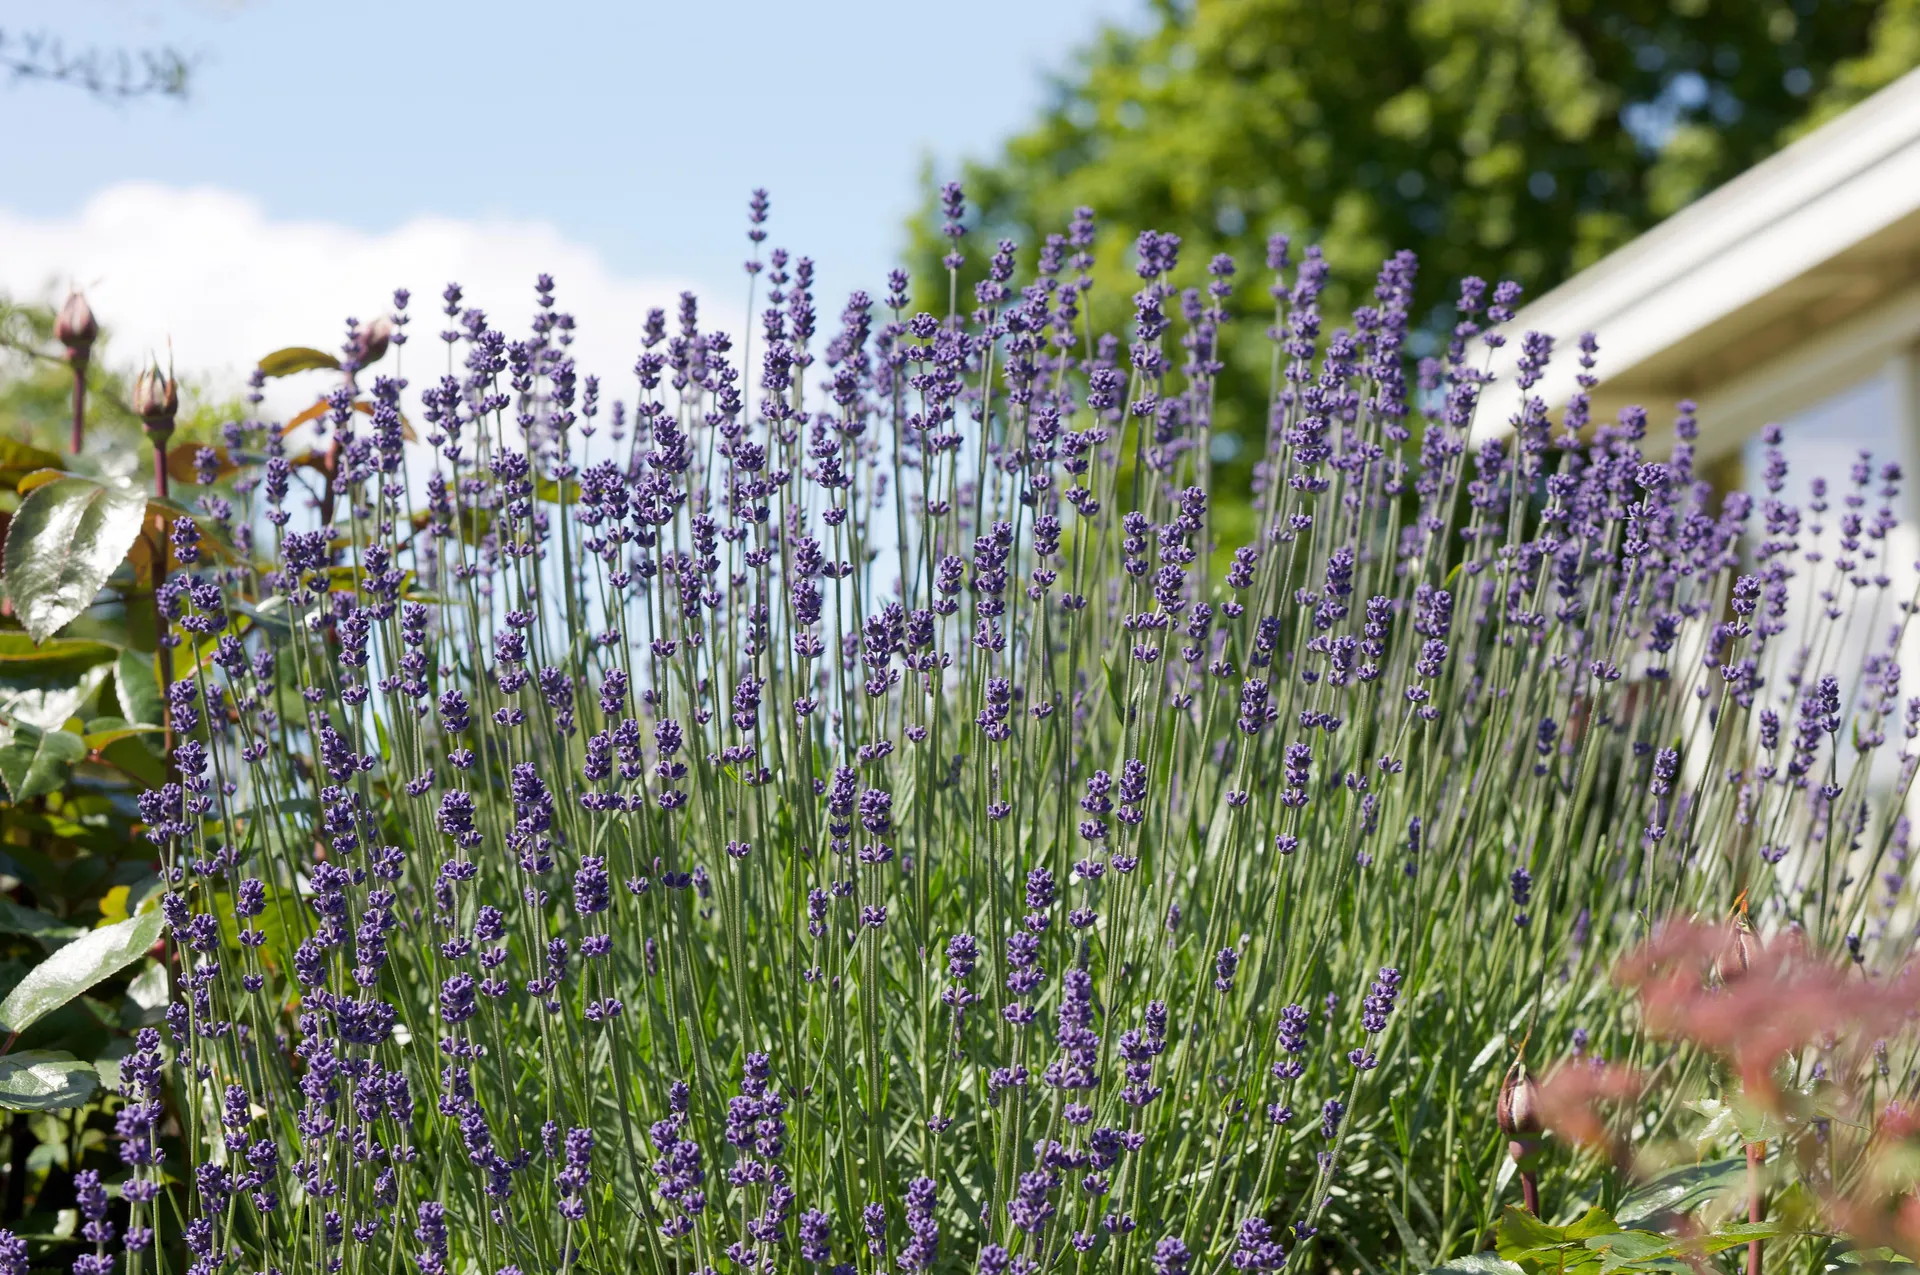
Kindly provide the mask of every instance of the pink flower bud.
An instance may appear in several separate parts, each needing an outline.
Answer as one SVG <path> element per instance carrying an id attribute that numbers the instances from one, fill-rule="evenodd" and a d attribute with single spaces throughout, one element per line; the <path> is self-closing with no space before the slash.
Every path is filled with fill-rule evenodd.
<path id="1" fill-rule="evenodd" d="M 1539 1115 L 1539 1091 L 1537 1085 L 1522 1063 L 1515 1063 L 1503 1080 L 1497 1106 L 1497 1118 L 1500 1130 L 1512 1140 L 1536 1135 L 1542 1130 Z"/>
<path id="2" fill-rule="evenodd" d="M 131 405 L 135 413 L 140 416 L 150 435 L 165 435 L 171 433 L 179 404 L 177 384 L 172 376 L 162 373 L 156 364 L 140 374 L 133 387 Z"/>
<path id="3" fill-rule="evenodd" d="M 98 324 L 84 296 L 76 289 L 68 297 L 57 314 L 54 331 L 57 339 L 67 347 L 69 360 L 84 362 L 99 333 Z"/>
<path id="4" fill-rule="evenodd" d="M 387 351 L 392 333 L 392 323 L 387 316 L 381 315 L 367 324 L 356 333 L 353 360 L 356 366 L 364 367 L 379 361 Z"/>
<path id="5" fill-rule="evenodd" d="M 1758 952 L 1758 943 L 1750 926 L 1742 916 L 1731 927 L 1726 944 L 1717 957 L 1713 972 L 1717 981 L 1724 985 L 1733 983 L 1745 977 L 1751 970 Z"/>

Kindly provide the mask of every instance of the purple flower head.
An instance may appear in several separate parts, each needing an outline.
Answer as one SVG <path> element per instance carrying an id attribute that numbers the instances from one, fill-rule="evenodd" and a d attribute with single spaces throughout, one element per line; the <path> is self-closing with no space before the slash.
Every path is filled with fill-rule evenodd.
<path id="1" fill-rule="evenodd" d="M 1232 991 L 1239 958 L 1237 951 L 1231 946 L 1220 950 L 1216 957 L 1216 976 L 1214 984 L 1217 991 L 1224 993 Z"/>
<path id="2" fill-rule="evenodd" d="M 599 694 L 599 704 L 604 715 L 609 719 L 619 718 L 625 711 L 629 681 L 627 674 L 619 669 L 612 669 L 603 678 Z"/>
<path id="3" fill-rule="evenodd" d="M 170 540 L 175 560 L 184 566 L 191 566 L 200 559 L 200 534 L 194 520 L 190 517 L 183 515 L 174 520 L 170 534 Z"/>
<path id="4" fill-rule="evenodd" d="M 1049 907 L 1053 900 L 1055 887 L 1053 875 L 1047 868 L 1036 867 L 1028 873 L 1026 885 L 1026 905 L 1030 912 L 1039 912 Z"/>
<path id="5" fill-rule="evenodd" d="M 1669 793 L 1678 770 L 1679 754 L 1677 750 L 1670 748 L 1664 748 L 1656 751 L 1649 791 L 1653 796 L 1663 796 Z"/>
<path id="6" fill-rule="evenodd" d="M 906 1221 L 909 1238 L 898 1259 L 901 1268 L 910 1271 L 931 1269 L 937 1256 L 941 1230 L 934 1216 L 937 1189 L 933 1179 L 923 1176 L 911 1180 L 906 1191 Z"/>
<path id="7" fill-rule="evenodd" d="M 1239 1228 L 1236 1245 L 1231 1255 L 1231 1263 L 1237 1271 L 1275 1271 L 1285 1266 L 1287 1255 L 1285 1249 L 1272 1238 L 1269 1224 L 1261 1217 L 1248 1217 Z"/>
<path id="8" fill-rule="evenodd" d="M 830 1219 L 826 1213 L 816 1209 L 808 1209 L 798 1219 L 800 1259 L 815 1264 L 825 1264 L 831 1260 Z"/>
<path id="9" fill-rule="evenodd" d="M 473 977 L 467 974 L 458 974 L 448 977 L 442 984 L 440 995 L 440 1010 L 442 1019 L 451 1026 L 466 1022 L 477 1011 L 477 1002 L 475 997 L 476 983 Z"/>
<path id="10" fill-rule="evenodd" d="M 1361 1021 L 1363 1031 L 1370 1035 L 1376 1034 L 1384 1030 L 1388 1019 L 1396 1005 L 1402 977 L 1400 971 L 1393 967 L 1383 967 L 1375 978 L 1363 1003 Z"/>
<path id="11" fill-rule="evenodd" d="M 583 917 L 605 911 L 611 900 L 611 880 L 602 857 L 589 855 L 583 857 L 573 880 L 575 908 Z"/>
<path id="12" fill-rule="evenodd" d="M 1281 1010 L 1276 1036 L 1277 1046 L 1284 1056 L 1271 1066 L 1275 1077 L 1284 1080 L 1297 1079 L 1304 1071 L 1304 1063 L 1301 1058 L 1308 1046 L 1306 1030 L 1311 1017 L 1306 1007 L 1299 1004 L 1290 1004 Z"/>
<path id="13" fill-rule="evenodd" d="M 970 977 L 974 970 L 978 954 L 978 943 L 972 935 L 960 934 L 952 937 L 947 944 L 948 967 L 949 977 L 957 981 Z"/>

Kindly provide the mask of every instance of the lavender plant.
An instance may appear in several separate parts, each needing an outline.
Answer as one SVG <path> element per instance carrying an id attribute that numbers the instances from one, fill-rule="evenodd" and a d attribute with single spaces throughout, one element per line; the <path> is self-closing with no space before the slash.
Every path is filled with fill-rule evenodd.
<path id="1" fill-rule="evenodd" d="M 1597 342 L 1581 338 L 1582 390 L 1556 419 L 1533 391 L 1555 343 L 1520 337 L 1521 411 L 1482 443 L 1474 420 L 1519 289 L 1467 279 L 1438 357 L 1408 356 L 1415 261 L 1396 255 L 1348 329 L 1322 333 L 1323 258 L 1274 238 L 1258 282 L 1227 257 L 1184 268 L 1174 235 L 1141 236 L 1132 330 L 1095 334 L 1087 319 L 1092 213 L 1042 244 L 1028 276 L 1007 241 L 963 307 L 964 199 L 947 189 L 947 313 L 913 313 L 905 275 L 849 299 L 823 342 L 808 259 L 765 253 L 766 197 L 750 209 L 749 332 L 705 328 L 694 297 L 648 318 L 629 389 L 582 374 L 550 278 L 520 340 L 447 287 L 439 352 L 407 362 L 411 297 L 332 356 L 283 351 L 272 371 L 338 366 L 306 452 L 280 426 L 246 421 L 232 442 L 266 457 L 237 497 L 173 520 L 160 588 L 170 779 L 140 799 L 163 869 L 179 996 L 122 1067 L 120 1219 L 85 1187 L 89 1270 L 466 1271 L 1150 1271 L 1160 1275 L 1431 1263 L 1473 1248 L 1517 1188 L 1495 1110 L 1501 1074 L 1524 1039 L 1626 1056 L 1643 1047 L 1605 973 L 1669 911 L 1724 913 L 1744 891 L 1756 919 L 1877 962 L 1904 958 L 1905 803 L 1920 701 L 1902 701 L 1898 649 L 1910 612 L 1887 563 L 1897 471 L 1862 461 L 1840 494 L 1792 505 L 1775 462 L 1764 501 L 1715 492 L 1695 473 L 1685 408 L 1669 454 L 1651 453 L 1644 412 L 1587 421 Z M 1227 324 L 1270 323 L 1271 405 L 1251 491 L 1229 490 L 1214 468 L 1214 383 Z M 1607 1167 L 1574 1159 L 1543 1183 L 1547 1207 L 1595 1198 Z M 256 526 L 264 562 L 211 556 Z"/>

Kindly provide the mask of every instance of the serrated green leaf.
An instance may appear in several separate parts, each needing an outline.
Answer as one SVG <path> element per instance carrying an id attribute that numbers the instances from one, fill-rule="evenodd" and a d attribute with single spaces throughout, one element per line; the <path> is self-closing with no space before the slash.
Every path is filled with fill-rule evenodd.
<path id="1" fill-rule="evenodd" d="M 1729 1158 L 1700 1164 L 1684 1165 L 1663 1172 L 1629 1193 L 1621 1202 L 1615 1216 L 1620 1223 L 1631 1226 L 1664 1214 L 1684 1215 L 1692 1212 L 1731 1191 L 1743 1189 L 1747 1178 L 1747 1166 L 1744 1158 Z"/>
<path id="2" fill-rule="evenodd" d="M 115 667 L 115 688 L 123 716 L 129 723 L 141 725 L 159 725 L 163 723 L 165 707 L 160 689 L 154 656 L 127 648 L 119 653 Z"/>
<path id="3" fill-rule="evenodd" d="M 130 982 L 120 1013 L 121 1026 L 130 1029 L 156 1025 L 163 1021 L 169 997 L 169 985 L 167 968 L 162 962 L 149 960 L 140 973 Z"/>
<path id="4" fill-rule="evenodd" d="M 1792 1135 L 1794 1128 L 1780 1116 L 1753 1102 L 1742 1099 L 1732 1103 L 1741 1140 L 1746 1143 L 1763 1143 L 1776 1141 Z"/>
<path id="5" fill-rule="evenodd" d="M 10 799 L 17 805 L 60 788 L 65 783 L 69 767 L 86 756 L 87 747 L 79 735 L 64 730 L 38 731 L 23 726 L 0 750 L 0 782 L 4 782 Z"/>
<path id="6" fill-rule="evenodd" d="M 96 666 L 112 663 L 121 649 L 107 642 L 79 639 L 60 639 L 37 644 L 23 632 L 0 632 L 0 681 L 22 685 L 34 685 L 71 679 Z"/>
<path id="7" fill-rule="evenodd" d="M 1584 1244 L 1589 1250 L 1603 1255 L 1601 1271 L 1607 1273 L 1628 1268 L 1636 1270 L 1672 1269 L 1670 1264 L 1685 1265 L 1672 1261 L 1677 1247 L 1671 1238 L 1650 1232 L 1634 1230 L 1589 1237 Z"/>
<path id="8" fill-rule="evenodd" d="M 1865 1249 L 1848 1248 L 1836 1253 L 1831 1253 L 1827 1262 L 1827 1269 L 1843 1266 L 1856 1269 L 1865 1268 L 1869 1269 L 1900 1265 L 1913 1265 L 1912 1261 L 1891 1248 L 1880 1247 Z"/>
<path id="9" fill-rule="evenodd" d="M 58 945 L 79 937 L 87 932 L 85 928 L 73 925 L 38 909 L 26 907 L 5 897 L 0 897 L 0 932 L 32 937 L 50 945 Z"/>
<path id="10" fill-rule="evenodd" d="M 17 1033 L 144 955 L 164 931 L 164 918 L 158 908 L 113 925 L 91 931 L 83 937 L 63 947 L 33 968 L 0 1004 L 0 1031 Z"/>
<path id="11" fill-rule="evenodd" d="M 46 1111 L 68 1109 L 83 1105 L 97 1087 L 97 1075 L 92 1065 L 74 1058 L 70 1054 L 50 1051 L 27 1051 L 0 1057 L 0 1109 L 20 1111 Z"/>
<path id="12" fill-rule="evenodd" d="M 1564 1229 L 1548 1225 L 1518 1206 L 1508 1205 L 1504 1210 L 1497 1233 L 1499 1255 L 1514 1261 L 1521 1256 L 1568 1243 L 1568 1238 Z"/>
<path id="13" fill-rule="evenodd" d="M 1684 1259 L 1664 1256 L 1630 1257 L 1613 1250 L 1606 1250 L 1599 1267 L 1599 1275 L 1611 1275 L 1619 1271 L 1631 1271 L 1637 1273 L 1656 1272 L 1667 1272 L 1671 1275 L 1699 1275 Z"/>
<path id="14" fill-rule="evenodd" d="M 1737 1123 L 1733 1109 L 1722 1101 L 1712 1098 L 1704 1098 L 1687 1103 L 1689 1108 L 1707 1117 L 1707 1123 L 1694 1133 L 1693 1137 L 1698 1153 L 1702 1155 L 1732 1136 L 1737 1132 Z"/>
<path id="15" fill-rule="evenodd" d="M 26 474 L 42 469 L 59 468 L 63 459 L 56 454 L 9 437 L 0 437 L 0 487 L 12 487 Z"/>
<path id="16" fill-rule="evenodd" d="M 257 627 L 278 638 L 288 638 L 293 632 L 291 619 L 281 597 L 277 595 L 255 605 L 231 601 L 227 605 L 229 610 L 245 617 Z"/>
<path id="17" fill-rule="evenodd" d="M 1423 1275 L 1522 1275 L 1522 1268 L 1492 1252 L 1482 1252 L 1455 1257 L 1426 1271 Z"/>
<path id="18" fill-rule="evenodd" d="M 1597 1251 L 1606 1250 L 1625 1255 L 1634 1260 L 1670 1253 L 1675 1247 L 1675 1241 L 1669 1237 L 1645 1230 L 1626 1230 L 1590 1237 L 1586 1240 L 1586 1246 Z"/>
<path id="19" fill-rule="evenodd" d="M 304 371 L 323 369 L 338 370 L 341 364 L 335 356 L 314 348 L 297 346 L 284 348 L 273 352 L 260 359 L 258 365 L 260 371 L 269 378 L 278 378 Z"/>
<path id="20" fill-rule="evenodd" d="M 119 717 L 102 717 L 87 721 L 83 737 L 90 750 L 99 751 L 121 740 L 142 736 L 162 733 L 164 728 L 156 725 L 130 723 Z"/>
<path id="21" fill-rule="evenodd" d="M 4 545 L 4 582 L 15 611 L 27 633 L 36 642 L 45 641 L 89 606 L 139 534 L 146 507 L 146 496 L 130 488 L 111 487 L 87 478 L 62 477 L 30 493 L 13 516 Z"/>
<path id="22" fill-rule="evenodd" d="M 55 730 L 74 717 L 104 681 L 108 670 L 105 664 L 88 669 L 65 684 L 0 689 L 0 720 L 8 729 L 21 724 L 43 731 Z"/>
<path id="23" fill-rule="evenodd" d="M 166 782 L 167 775 L 165 763 L 143 738 L 131 737 L 110 742 L 99 749 L 100 759 L 148 788 L 157 787 Z"/>
<path id="24" fill-rule="evenodd" d="M 1564 1228 L 1565 1238 L 1572 1240 L 1585 1240 L 1596 1237 L 1618 1234 L 1622 1229 L 1615 1217 L 1597 1205 L 1591 1207 L 1578 1219 Z"/>
<path id="25" fill-rule="evenodd" d="M 1712 1254 L 1753 1242 L 1774 1239 L 1788 1233 L 1788 1228 L 1774 1221 L 1728 1223 L 1710 1234 L 1688 1242 L 1686 1246 L 1689 1251 L 1705 1254 Z"/>

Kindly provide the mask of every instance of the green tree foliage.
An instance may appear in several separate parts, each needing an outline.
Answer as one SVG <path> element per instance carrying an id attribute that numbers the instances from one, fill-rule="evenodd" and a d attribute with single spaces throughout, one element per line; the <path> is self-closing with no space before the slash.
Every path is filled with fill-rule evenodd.
<path id="1" fill-rule="evenodd" d="M 1182 235 L 1183 274 L 1194 284 L 1212 252 L 1231 252 L 1241 264 L 1243 310 L 1260 294 L 1264 239 L 1277 230 L 1322 245 L 1334 275 L 1323 305 L 1333 320 L 1365 301 L 1380 260 L 1401 247 L 1417 250 L 1421 261 L 1420 313 L 1443 325 L 1454 282 L 1465 275 L 1517 279 L 1535 296 L 1920 62 L 1920 0 L 1159 0 L 1147 30 L 1106 29 L 1055 87 L 1054 103 L 991 162 L 969 164 L 962 175 L 972 207 L 968 272 L 983 268 L 990 239 L 1010 235 L 1030 254 L 1043 235 L 1064 229 L 1075 206 L 1092 206 L 1103 225 L 1093 299 L 1095 328 L 1115 323 L 1133 290 L 1130 245 L 1143 228 Z M 1222 395 L 1255 404 L 1265 391 L 1266 357 L 1256 321 L 1247 323 Z M 935 278 L 943 245 L 931 202 L 913 229 L 916 277 Z M 962 303 L 978 273 L 962 272 Z M 945 292 L 920 303 L 944 312 Z"/>

